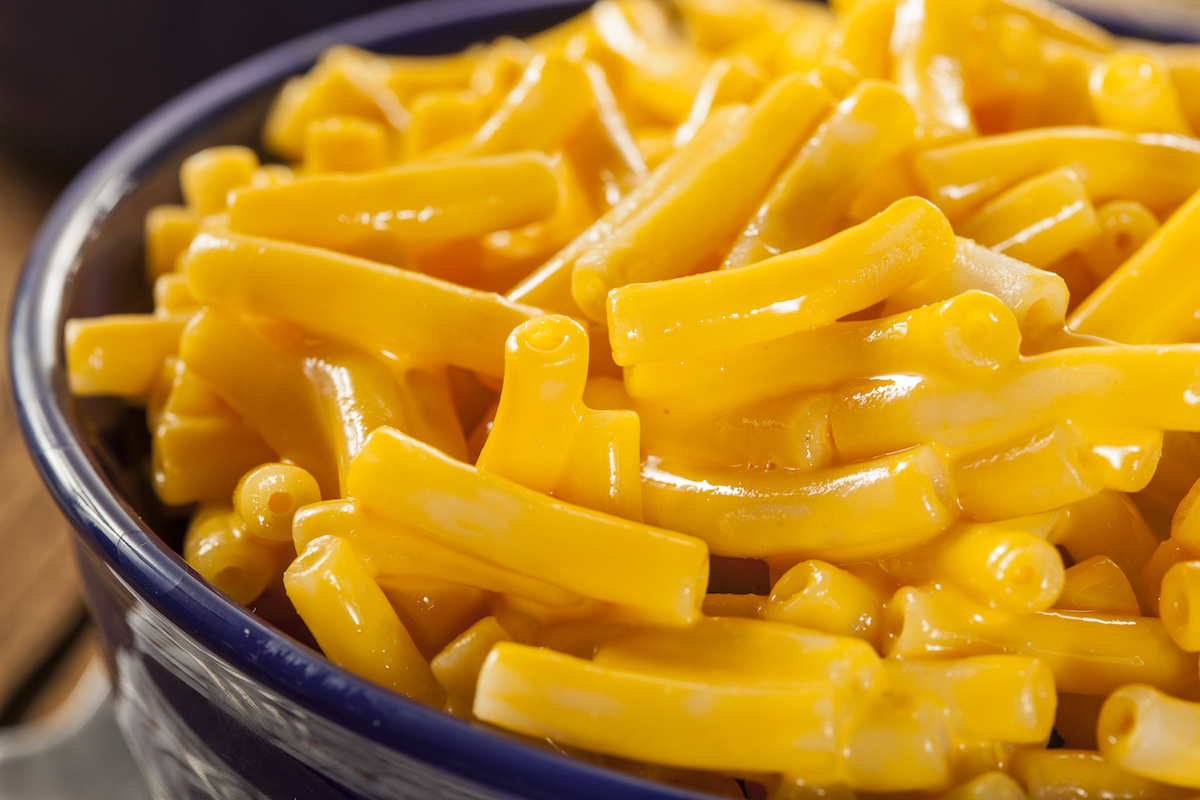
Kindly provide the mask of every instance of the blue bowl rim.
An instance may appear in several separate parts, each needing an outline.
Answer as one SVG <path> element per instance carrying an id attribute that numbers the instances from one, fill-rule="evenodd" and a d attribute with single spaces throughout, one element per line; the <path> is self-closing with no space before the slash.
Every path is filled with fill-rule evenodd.
<path id="1" fill-rule="evenodd" d="M 87 447 L 78 438 L 64 408 L 67 392 L 61 354 L 61 335 L 66 293 L 82 252 L 98 225 L 135 184 L 138 170 L 161 156 L 166 147 L 258 91 L 306 69 L 326 47 L 339 43 L 364 44 L 457 23 L 496 20 L 521 12 L 565 10 L 582 5 L 576 0 L 425 0 L 365 15 L 291 40 L 224 70 L 165 104 L 113 142 L 74 179 L 51 208 L 27 256 L 12 308 L 9 348 L 11 387 L 20 427 L 37 468 L 60 508 L 86 544 L 138 595 L 197 642 L 271 690 L 353 732 L 483 786 L 522 797 L 556 799 L 561 797 L 684 800 L 703 796 L 551 753 L 419 704 L 350 673 L 278 631 L 209 586 L 142 522 L 102 473 Z"/>

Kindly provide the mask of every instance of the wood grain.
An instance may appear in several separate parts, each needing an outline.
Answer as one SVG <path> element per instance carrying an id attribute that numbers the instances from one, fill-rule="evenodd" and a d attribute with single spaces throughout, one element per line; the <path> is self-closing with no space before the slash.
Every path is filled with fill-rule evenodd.
<path id="1" fill-rule="evenodd" d="M 7 343 L 7 316 L 22 260 L 38 225 L 62 184 L 21 164 L 11 154 L 0 150 L 0 307 L 5 311 L 0 366 L 5 389 L 0 395 L 0 549 L 0 709 L 4 708 L 14 695 L 77 622 L 82 609 L 79 582 L 69 542 L 70 531 L 32 465 L 16 424 L 8 384 Z"/>

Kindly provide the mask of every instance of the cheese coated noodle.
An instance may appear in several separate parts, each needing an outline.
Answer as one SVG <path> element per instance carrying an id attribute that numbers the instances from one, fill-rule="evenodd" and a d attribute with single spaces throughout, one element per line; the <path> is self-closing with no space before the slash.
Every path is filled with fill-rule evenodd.
<path id="1" fill-rule="evenodd" d="M 912 143 L 915 123 L 912 111 L 900 93 L 887 83 L 867 81 L 860 84 L 818 128 L 768 194 L 761 208 L 739 236 L 722 266 L 728 268 L 754 263 L 787 251 L 799 249 L 816 243 L 833 234 L 854 197 L 878 168 L 898 155 Z M 874 136 L 863 137 L 864 128 L 873 129 Z"/>
<path id="2" fill-rule="evenodd" d="M 1200 705 L 1168 696 L 1150 686 L 1131 685 L 1114 692 L 1105 703 L 1099 719 L 1097 737 L 1104 757 L 1134 774 L 1173 785 L 1200 788 Z"/>
<path id="3" fill-rule="evenodd" d="M 784 161 L 830 106 L 825 92 L 796 74 L 780 79 L 737 121 L 738 134 L 720 138 L 709 152 L 702 153 L 703 165 L 687 176 L 690 185 L 662 195 L 576 261 L 572 278 L 572 294 L 582 310 L 593 320 L 604 321 L 606 295 L 612 289 L 634 283 L 677 277 L 691 272 L 701 259 L 734 235 Z"/>
<path id="4" fill-rule="evenodd" d="M 494 294 L 475 291 L 420 275 L 314 248 L 236 235 L 208 235 L 198 236 L 186 257 L 186 272 L 194 295 L 202 302 L 234 312 L 250 311 L 291 321 L 307 329 L 355 344 L 369 351 L 387 350 L 500 376 L 503 371 L 503 343 L 512 328 L 539 313 L 534 309 L 513 303 Z M 399 330 L 388 310 L 402 306 L 412 307 Z"/>
<path id="5" fill-rule="evenodd" d="M 686 622 L 697 613 L 707 579 L 707 547 L 696 539 L 553 501 L 549 497 L 456 461 L 392 429 L 380 428 L 351 464 L 346 489 L 369 509 L 416 528 L 437 539 L 472 554 L 597 599 L 635 607 Z M 464 497 L 492 498 L 493 511 L 482 515 L 469 503 L 462 503 Z M 514 549 L 510 543 L 524 538 L 528 545 Z M 503 525 L 485 522 L 494 512 Z M 644 578 L 635 582 L 629 576 L 635 572 Z"/>
<path id="6" fill-rule="evenodd" d="M 265 464 L 247 473 L 234 491 L 234 505 L 237 515 L 249 535 L 272 541 L 292 541 L 292 517 L 298 508 L 321 501 L 320 490 L 312 476 L 298 467 L 282 464 Z"/>
<path id="7" fill-rule="evenodd" d="M 1140 614 L 1140 608 L 1129 579 L 1111 559 L 1105 556 L 1097 555 L 1074 565 L 1066 570 L 1063 590 L 1054 607 L 1065 610 L 1097 611 L 1110 614 L 1136 616 Z M 1164 624 L 1172 638 L 1178 640 L 1171 632 L 1171 628 L 1164 619 Z"/>
<path id="8" fill-rule="evenodd" d="M 705 470 L 650 458 L 644 470 L 643 501 L 646 518 L 650 523 L 669 522 L 679 529 L 703 539 L 715 554 L 748 557 L 783 555 L 845 563 L 897 553 L 924 542 L 948 528 L 956 516 L 946 463 L 935 449 L 921 447 L 869 462 L 798 475 Z"/>
<path id="9" fill-rule="evenodd" d="M 847 314 L 868 307 L 918 280 L 949 266 L 953 258 L 953 236 L 944 216 L 924 200 L 908 197 L 871 219 L 810 248 L 786 253 L 748 267 L 620 288 L 608 296 L 608 327 L 615 360 L 623 366 L 752 344 L 825 325 Z M 841 276 L 830 267 L 843 264 L 850 276 Z"/>
<path id="10" fill-rule="evenodd" d="M 264 154 L 239 139 L 183 158 L 175 198 L 158 183 L 121 201 L 144 216 L 141 286 L 95 285 L 84 269 L 63 298 L 70 313 L 137 312 L 65 321 L 59 372 L 106 469 L 147 476 L 157 498 L 129 498 L 148 518 L 188 522 L 181 555 L 209 585 L 357 676 L 443 712 L 633 778 L 718 796 L 790 800 L 939 797 L 954 800 L 1190 797 L 1200 790 L 1200 623 L 1200 284 L 1196 233 L 1200 183 L 1200 49 L 1120 38 L 1045 0 L 600 0 L 582 14 L 524 40 L 506 36 L 445 56 L 384 55 L 336 45 L 281 88 L 263 124 Z M 150 457 L 127 422 L 144 409 Z"/>
<path id="11" fill-rule="evenodd" d="M 1063 590 L 1065 576 L 1062 560 L 1054 547 L 1035 534 L 1021 529 L 1015 522 L 989 525 L 968 525 L 951 531 L 941 537 L 903 554 L 883 560 L 881 564 L 896 581 L 908 585 L 918 585 L 952 575 L 948 580 L 984 604 L 1017 614 L 1046 610 L 1054 604 Z"/>
<path id="12" fill-rule="evenodd" d="M 958 236 L 954 261 L 947 269 L 938 271 L 891 296 L 884 304 L 883 313 L 894 313 L 953 298 L 960 294 L 976 290 L 992 294 L 1002 301 L 1014 315 L 1023 336 L 1035 339 L 1051 330 L 1062 327 L 1068 307 L 1068 291 L 1065 282 L 1056 274 L 1035 268 Z"/>
<path id="13" fill-rule="evenodd" d="M 956 227 L 960 234 L 992 249 L 1036 267 L 1047 269 L 1062 258 L 1085 247 L 1095 235 L 1096 213 L 1082 181 L 1072 167 L 1063 167 L 1019 184 L 993 200 Z"/>
<path id="14" fill-rule="evenodd" d="M 626 384 L 631 397 L 642 399 L 686 398 L 691 405 L 728 409 L 751 401 L 816 389 L 831 388 L 854 378 L 895 371 L 936 372 L 957 375 L 973 375 L 991 372 L 1016 360 L 1021 338 L 1012 315 L 995 297 L 981 292 L 965 292 L 945 301 L 877 320 L 837 322 L 813 330 L 682 361 L 653 361 L 626 368 Z M 804 363 L 804 371 L 791 368 Z"/>
<path id="15" fill-rule="evenodd" d="M 325 653 L 337 663 L 425 703 L 440 706 L 444 693 L 404 627 L 362 560 L 345 540 L 328 536 L 314 539 L 288 569 L 284 579 L 288 595 Z"/>
<path id="16" fill-rule="evenodd" d="M 1178 691 L 1194 679 L 1197 667 L 1195 655 L 1182 654 L 1167 635 L 1160 621 L 1154 618 L 1125 617 L 1078 611 L 1048 611 L 1015 615 L 974 604 L 959 592 L 940 589 L 923 590 L 909 587 L 900 589 L 888 608 L 890 639 L 885 650 L 890 656 L 905 658 L 940 657 L 986 653 L 1008 652 L 1035 655 L 1051 667 L 1059 691 L 1104 695 L 1129 682 L 1144 682 L 1169 691 Z"/>

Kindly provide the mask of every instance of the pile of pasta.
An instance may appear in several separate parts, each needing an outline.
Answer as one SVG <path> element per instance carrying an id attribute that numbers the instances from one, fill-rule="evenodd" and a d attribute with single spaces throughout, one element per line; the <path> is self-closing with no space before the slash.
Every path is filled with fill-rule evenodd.
<path id="1" fill-rule="evenodd" d="M 1121 40 L 1042 0 L 840 0 L 831 8 L 788 0 L 600 0 L 583 15 L 524 41 L 507 37 L 445 57 L 390 57 L 339 46 L 283 87 L 264 127 L 270 165 L 246 147 L 211 147 L 181 165 L 182 205 L 154 207 L 146 219 L 146 270 L 154 288 L 154 312 L 68 321 L 64 342 L 71 391 L 144 403 L 153 440 L 151 479 L 164 504 L 194 508 L 183 554 L 198 573 L 236 601 L 258 609 L 284 597 L 332 661 L 411 698 L 598 763 L 725 796 L 756 797 L 1185 797 L 1200 789 L 1200 437 L 1200 49 Z"/>

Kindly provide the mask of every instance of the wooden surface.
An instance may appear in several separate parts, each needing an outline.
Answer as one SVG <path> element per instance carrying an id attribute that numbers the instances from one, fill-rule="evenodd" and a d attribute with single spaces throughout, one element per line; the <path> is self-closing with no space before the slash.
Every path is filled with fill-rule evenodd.
<path id="1" fill-rule="evenodd" d="M 29 707 L 33 699 L 20 697 L 46 661 L 60 649 L 83 615 L 77 574 L 69 546 L 69 530 L 29 459 L 14 417 L 7 368 L 7 317 L 23 257 L 40 222 L 63 182 L 40 174 L 0 149 L 0 307 L 4 310 L 2 374 L 4 389 L 0 396 L 0 513 L 0 719 L 11 719 L 15 699 Z M 25 709 L 19 709 L 18 717 L 25 717 Z"/>

